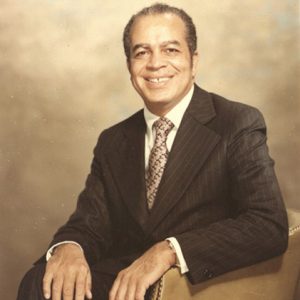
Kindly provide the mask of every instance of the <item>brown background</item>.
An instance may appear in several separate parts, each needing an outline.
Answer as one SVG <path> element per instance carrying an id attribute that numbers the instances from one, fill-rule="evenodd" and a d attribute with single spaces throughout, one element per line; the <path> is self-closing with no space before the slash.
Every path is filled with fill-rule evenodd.
<path id="1" fill-rule="evenodd" d="M 1 136 L 0 153 L 1 206 L 0 211 L 1 222 L 0 233 L 1 248 L 0 257 L 0 299 L 14 299 L 18 283 L 25 271 L 46 249 L 54 231 L 63 223 L 72 211 L 87 174 L 97 136 L 102 129 L 124 118 L 141 107 L 142 103 L 131 87 L 122 48 L 121 39 L 122 30 L 130 15 L 152 1 L 131 0 L 129 4 L 121 1 L 72 0 L 0 0 L 0 132 Z M 299 134 L 300 130 L 299 49 L 299 4 L 297 0 L 284 0 L 218 1 L 196 0 L 192 1 L 167 1 L 168 3 L 182 7 L 193 17 L 198 29 L 200 57 L 199 73 L 197 81 L 203 88 L 258 107 L 264 113 L 269 130 L 269 145 L 271 154 L 277 163 L 276 168 L 287 206 L 299 208 L 300 181 Z"/>

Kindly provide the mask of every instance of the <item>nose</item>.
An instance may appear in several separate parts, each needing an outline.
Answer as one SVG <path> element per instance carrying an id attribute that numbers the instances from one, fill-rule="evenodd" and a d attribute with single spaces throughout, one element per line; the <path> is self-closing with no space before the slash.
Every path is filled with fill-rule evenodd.
<path id="1" fill-rule="evenodd" d="M 165 66 L 166 66 L 166 62 L 164 58 L 162 53 L 159 51 L 153 51 L 149 57 L 147 64 L 147 68 L 156 70 L 161 68 Z"/>

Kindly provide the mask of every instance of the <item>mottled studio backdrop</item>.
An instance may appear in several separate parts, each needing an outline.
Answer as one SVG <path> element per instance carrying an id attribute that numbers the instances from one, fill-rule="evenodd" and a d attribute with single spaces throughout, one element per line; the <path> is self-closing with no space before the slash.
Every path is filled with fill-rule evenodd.
<path id="1" fill-rule="evenodd" d="M 93 148 L 100 131 L 136 111 L 142 104 L 130 85 L 121 42 L 122 30 L 129 17 L 140 8 L 153 2 L 137 0 L 123 1 L 81 0 L 0 0 L 0 7 L 0 160 L 1 200 L 0 215 L 0 299 L 15 299 L 17 285 L 26 269 L 45 251 L 54 231 L 63 223 L 72 211 L 89 169 Z M 288 207 L 300 208 L 300 156 L 299 25 L 299 4 L 297 0 L 232 0 L 220 1 L 195 0 L 191 1 L 166 1 L 168 3 L 182 7 L 193 17 L 198 29 L 200 58 L 198 82 L 205 89 L 219 93 L 231 99 L 257 106 L 264 113 L 269 129 L 269 144 L 271 154 L 276 161 L 276 168 L 286 203 Z"/>

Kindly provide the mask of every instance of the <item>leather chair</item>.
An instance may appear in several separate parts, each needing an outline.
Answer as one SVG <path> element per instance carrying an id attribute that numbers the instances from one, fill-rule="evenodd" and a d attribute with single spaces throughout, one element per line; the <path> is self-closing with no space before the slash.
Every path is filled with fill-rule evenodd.
<path id="1" fill-rule="evenodd" d="M 300 211 L 292 210 L 288 210 L 289 226 L 289 245 L 287 251 L 281 256 L 247 267 L 227 273 L 213 279 L 195 285 L 191 285 L 185 276 L 180 274 L 179 270 L 176 267 L 170 270 L 156 283 L 152 291 L 152 296 L 151 300 L 216 300 L 220 299 L 241 300 L 300 300 Z"/>

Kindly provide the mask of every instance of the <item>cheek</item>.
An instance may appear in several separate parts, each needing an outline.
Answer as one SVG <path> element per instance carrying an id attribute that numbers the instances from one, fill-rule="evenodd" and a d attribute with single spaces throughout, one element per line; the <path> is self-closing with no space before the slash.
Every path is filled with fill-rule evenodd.
<path id="1" fill-rule="evenodd" d="M 131 76 L 135 77 L 141 75 L 143 71 L 144 67 L 144 64 L 141 62 L 136 62 L 132 64 L 131 67 Z"/>
<path id="2" fill-rule="evenodd" d="M 143 78 L 142 78 L 138 76 L 131 76 L 131 81 L 134 86 L 139 89 L 143 86 L 144 82 Z"/>
<path id="3" fill-rule="evenodd" d="M 184 58 L 177 58 L 179 59 L 174 59 L 168 63 L 172 66 L 172 67 L 178 71 L 183 72 L 189 71 L 191 68 L 191 62 Z"/>
<path id="4" fill-rule="evenodd" d="M 136 88 L 134 89 L 140 90 L 143 85 L 143 78 L 136 73 L 138 72 L 131 72 L 130 74 L 130 78 L 132 85 Z"/>

